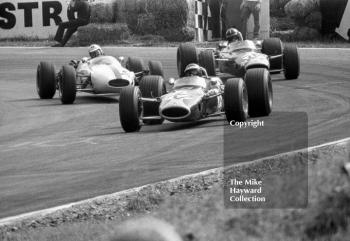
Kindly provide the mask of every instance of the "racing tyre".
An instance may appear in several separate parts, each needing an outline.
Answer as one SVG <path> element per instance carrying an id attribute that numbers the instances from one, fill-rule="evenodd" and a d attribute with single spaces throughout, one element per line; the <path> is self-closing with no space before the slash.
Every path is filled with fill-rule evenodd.
<path id="1" fill-rule="evenodd" d="M 199 65 L 205 68 L 209 76 L 216 76 L 215 61 L 213 51 L 207 50 L 200 52 L 199 57 Z"/>
<path id="2" fill-rule="evenodd" d="M 270 38 L 263 41 L 262 46 L 261 52 L 269 56 L 274 55 L 281 55 L 283 51 L 283 48 L 281 40 L 278 38 Z M 282 58 L 278 58 L 274 59 L 271 59 L 270 62 L 270 70 L 282 69 Z"/>
<path id="3" fill-rule="evenodd" d="M 299 77 L 300 71 L 300 62 L 298 50 L 296 46 L 285 46 L 284 51 L 283 59 L 284 75 L 286 79 L 296 79 Z"/>
<path id="4" fill-rule="evenodd" d="M 37 90 L 38 94 L 41 99 L 52 99 L 55 94 L 56 90 L 56 83 L 55 68 L 53 64 L 52 63 L 44 62 L 40 62 L 40 63 L 37 68 L 36 82 Z"/>
<path id="5" fill-rule="evenodd" d="M 232 78 L 228 79 L 225 85 L 224 98 L 224 106 L 227 122 L 236 121 L 242 122 L 246 121 L 248 114 L 248 94 L 246 85 L 242 78 Z"/>
<path id="6" fill-rule="evenodd" d="M 123 128 L 125 132 L 134 132 L 139 131 L 141 127 L 139 118 L 142 112 L 142 104 L 140 100 L 141 96 L 141 93 L 138 87 L 133 86 L 129 86 L 122 89 L 120 94 L 119 103 L 119 115 L 122 127 Z"/>
<path id="7" fill-rule="evenodd" d="M 129 57 L 126 64 L 126 68 L 131 71 L 135 73 L 137 73 L 142 72 L 146 70 L 145 64 L 143 60 L 143 59 L 135 57 Z"/>
<path id="8" fill-rule="evenodd" d="M 66 65 L 62 67 L 61 76 L 59 87 L 61 98 L 62 105 L 63 104 L 71 104 L 75 101 L 77 89 L 76 91 L 76 74 L 75 70 L 72 66 L 68 65 Z"/>
<path id="9" fill-rule="evenodd" d="M 252 117 L 267 116 L 271 113 L 273 101 L 273 93 L 271 77 L 268 70 L 264 68 L 256 68 L 254 69 L 249 69 L 245 76 L 245 81 L 247 88 L 248 94 L 249 116 Z"/>
<path id="10" fill-rule="evenodd" d="M 197 63 L 198 65 L 198 60 L 197 51 L 195 45 L 191 43 L 183 43 L 178 47 L 177 54 L 177 63 L 178 75 L 183 78 L 185 69 L 189 63 Z"/>
<path id="11" fill-rule="evenodd" d="M 140 83 L 140 90 L 142 94 L 142 97 L 149 98 L 155 98 L 160 97 L 165 94 L 166 94 L 166 87 L 165 82 L 162 76 L 156 76 L 150 75 L 152 76 L 145 76 Z M 159 107 L 160 103 L 148 102 L 144 102 L 143 105 L 143 115 L 144 117 L 151 116 L 159 116 Z M 161 119 L 157 120 L 144 120 L 143 122 L 146 124 L 151 125 L 155 125 L 162 124 L 164 120 L 162 117 Z"/>
<path id="12" fill-rule="evenodd" d="M 164 79 L 164 73 L 162 63 L 159 61 L 149 61 L 149 65 L 150 75 L 155 75 L 162 76 Z"/>

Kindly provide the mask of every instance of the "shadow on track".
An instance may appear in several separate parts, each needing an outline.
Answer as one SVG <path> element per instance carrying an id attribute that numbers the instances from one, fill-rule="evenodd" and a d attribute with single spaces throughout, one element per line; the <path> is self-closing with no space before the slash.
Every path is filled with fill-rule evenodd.
<path id="1" fill-rule="evenodd" d="M 195 122 L 183 123 L 172 123 L 168 122 L 160 125 L 143 125 L 140 131 L 139 132 L 129 133 L 124 132 L 121 126 L 106 128 L 102 129 L 109 132 L 108 133 L 100 134 L 96 134 L 91 136 L 87 136 L 85 137 L 106 136 L 122 134 L 141 134 L 160 133 L 173 132 L 178 131 L 182 131 L 188 129 L 212 128 L 229 124 L 222 118 L 209 118 L 211 119 L 206 119 Z"/>
<path id="2" fill-rule="evenodd" d="M 170 132 L 183 130 L 193 128 L 197 129 L 204 128 L 210 128 L 220 126 L 227 124 L 224 120 L 223 118 L 209 118 L 211 119 L 206 119 L 195 122 L 183 123 L 165 123 L 161 125 L 153 125 L 155 126 L 150 125 L 146 125 L 142 126 L 141 133 L 165 132 Z"/>
<path id="3" fill-rule="evenodd" d="M 299 79 L 295 80 L 290 80 L 286 79 L 283 75 L 279 75 L 275 76 L 272 76 L 272 82 L 293 82 L 298 80 Z"/>
<path id="4" fill-rule="evenodd" d="M 72 105 L 82 105 L 101 104 L 118 104 L 118 99 L 114 96 L 78 96 L 74 103 Z M 37 102 L 35 103 L 41 102 L 42 104 L 27 106 L 30 107 L 35 107 L 56 106 L 63 106 L 60 100 L 61 99 L 55 98 L 50 100 L 46 100 L 36 99 L 33 98 L 31 99 L 13 100 L 8 102 Z M 70 105 L 64 105 L 65 106 L 72 106 Z"/>

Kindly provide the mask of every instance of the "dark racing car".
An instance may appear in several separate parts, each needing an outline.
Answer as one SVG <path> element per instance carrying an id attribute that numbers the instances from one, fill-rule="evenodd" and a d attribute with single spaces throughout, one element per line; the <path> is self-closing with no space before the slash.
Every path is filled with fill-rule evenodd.
<path id="1" fill-rule="evenodd" d="M 206 49 L 202 50 L 198 49 L 191 43 L 184 43 L 179 46 L 177 54 L 177 61 L 179 76 L 182 76 L 183 71 L 187 64 L 195 62 L 206 68 L 210 76 L 215 76 L 219 73 L 223 73 L 243 78 L 246 74 L 253 75 L 265 70 L 272 74 L 275 74 L 283 72 L 286 79 L 297 79 L 300 73 L 300 64 L 298 50 L 294 45 L 283 45 L 280 39 L 276 38 L 271 38 L 262 41 L 240 40 L 230 42 L 228 41 L 221 41 L 218 45 L 217 49 Z"/>
<path id="2" fill-rule="evenodd" d="M 183 77 L 176 79 L 170 79 L 168 83 L 172 86 L 169 92 L 166 91 L 164 80 L 161 76 L 146 76 L 139 86 L 130 86 L 123 89 L 120 96 L 119 103 L 119 114 L 122 127 L 126 132 L 132 132 L 139 131 L 141 127 L 141 123 L 148 124 L 162 124 L 164 120 L 175 122 L 193 122 L 210 117 L 224 115 L 229 122 L 234 121 L 245 121 L 248 116 L 248 108 L 250 117 L 270 115 L 272 107 L 272 94 L 271 81 L 263 84 L 267 84 L 266 91 L 261 91 L 262 85 L 259 83 L 248 88 L 242 78 L 229 78 L 224 85 L 220 77 L 208 76 L 206 69 L 194 63 L 188 65 L 184 72 Z M 253 99 L 248 102 L 248 92 L 256 93 Z M 188 74 L 191 70 L 196 70 L 195 74 Z"/>

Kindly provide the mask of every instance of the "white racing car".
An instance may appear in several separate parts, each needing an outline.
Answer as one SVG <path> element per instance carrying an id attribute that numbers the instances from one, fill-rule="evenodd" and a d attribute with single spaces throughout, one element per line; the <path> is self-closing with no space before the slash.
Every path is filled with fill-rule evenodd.
<path id="1" fill-rule="evenodd" d="M 62 104 L 71 104 L 75 101 L 77 92 L 84 92 L 94 94 L 111 94 L 120 93 L 121 89 L 127 86 L 134 86 L 139 84 L 143 77 L 150 74 L 163 76 L 162 64 L 157 61 L 149 61 L 149 69 L 146 68 L 143 60 L 139 58 L 129 57 L 125 62 L 121 56 L 118 61 L 115 57 L 102 55 L 98 57 L 90 59 L 84 58 L 79 61 L 72 60 L 69 64 L 63 66 L 57 74 L 53 64 L 48 62 L 41 62 L 37 68 L 36 83 L 38 95 L 42 99 L 52 99 L 58 89 Z"/>

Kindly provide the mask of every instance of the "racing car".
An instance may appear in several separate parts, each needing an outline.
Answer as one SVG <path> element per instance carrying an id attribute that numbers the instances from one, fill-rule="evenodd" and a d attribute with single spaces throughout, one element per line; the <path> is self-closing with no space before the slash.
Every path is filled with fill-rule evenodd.
<path id="1" fill-rule="evenodd" d="M 248 90 L 246 84 L 242 78 L 229 78 L 224 85 L 220 77 L 209 76 L 206 69 L 201 67 L 203 76 L 185 76 L 178 79 L 168 79 L 172 89 L 167 93 L 165 86 L 165 82 L 162 76 L 145 76 L 139 86 L 129 86 L 121 90 L 119 102 L 119 114 L 122 127 L 125 132 L 134 132 L 140 130 L 142 121 L 146 124 L 162 124 L 165 119 L 171 122 L 194 122 L 209 117 L 225 115 L 228 121 L 245 121 L 249 115 L 252 117 L 269 115 L 272 108 L 272 90 L 271 79 L 267 82 L 260 82 L 255 85 L 250 85 Z M 256 98 L 251 101 L 252 105 L 248 114 L 248 91 L 254 92 Z M 214 94 L 210 94 L 210 86 L 217 86 L 217 90 Z"/>
<path id="2" fill-rule="evenodd" d="M 236 77 L 243 77 L 252 70 L 259 69 L 267 69 L 271 74 L 275 74 L 283 72 L 286 79 L 297 79 L 300 73 L 300 63 L 298 49 L 292 45 L 283 45 L 280 39 L 276 38 L 270 38 L 262 41 L 256 41 L 246 40 L 230 42 L 226 41 L 221 41 L 216 49 L 205 49 L 202 51 L 197 51 L 196 47 L 191 43 L 185 43 L 180 45 L 177 52 L 177 62 L 179 77 L 183 76 L 185 67 L 190 63 L 197 63 L 206 68 L 210 76 L 216 76 L 218 72 L 232 75 Z"/>
<path id="3" fill-rule="evenodd" d="M 56 73 L 54 64 L 47 62 L 40 62 L 37 68 L 36 81 L 37 90 L 38 94 L 41 99 L 52 99 L 58 89 L 62 104 L 71 104 L 75 102 L 77 92 L 82 92 L 94 94 L 111 94 L 120 93 L 121 89 L 127 86 L 131 86 L 138 85 L 144 76 L 151 74 L 163 76 L 163 71 L 162 64 L 158 61 L 149 61 L 149 69 L 146 69 L 144 61 L 140 58 L 130 57 L 126 59 L 122 57 L 116 58 L 112 56 L 103 55 L 92 59 L 83 58 L 82 60 L 72 60 L 70 63 L 63 66 L 58 73 Z"/>

